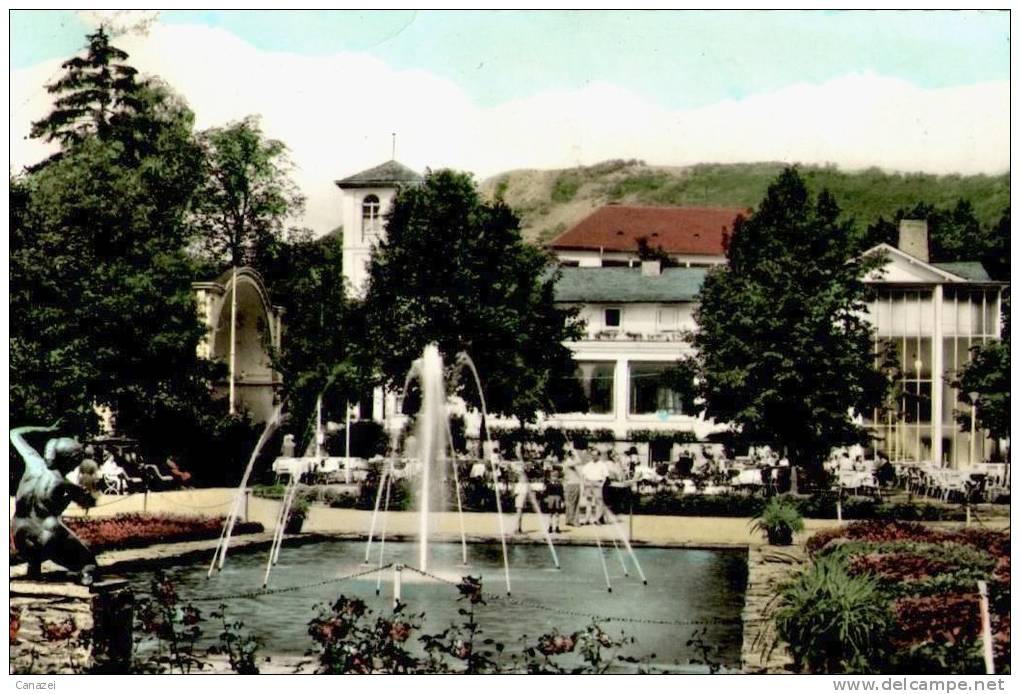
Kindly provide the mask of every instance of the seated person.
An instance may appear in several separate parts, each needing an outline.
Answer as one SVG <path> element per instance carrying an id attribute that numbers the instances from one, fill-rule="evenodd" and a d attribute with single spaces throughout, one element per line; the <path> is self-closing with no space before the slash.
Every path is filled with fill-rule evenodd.
<path id="1" fill-rule="evenodd" d="M 127 491 L 128 481 L 128 477 L 125 471 L 116 461 L 112 451 L 108 451 L 102 465 L 99 466 L 99 476 L 107 482 L 107 489 L 111 488 L 118 494 L 122 494 Z"/>
<path id="2" fill-rule="evenodd" d="M 192 477 L 191 473 L 181 469 L 174 458 L 171 456 L 166 459 L 166 466 L 170 473 L 182 486 L 186 486 Z"/>
<path id="3" fill-rule="evenodd" d="M 79 476 L 79 485 L 81 486 L 93 496 L 97 494 L 99 490 L 99 466 L 94 459 L 94 450 L 92 446 L 85 447 L 85 456 L 78 468 Z"/>
<path id="4" fill-rule="evenodd" d="M 486 464 L 484 460 L 476 460 L 471 466 L 469 474 L 469 478 L 474 479 L 484 479 L 486 476 Z"/>

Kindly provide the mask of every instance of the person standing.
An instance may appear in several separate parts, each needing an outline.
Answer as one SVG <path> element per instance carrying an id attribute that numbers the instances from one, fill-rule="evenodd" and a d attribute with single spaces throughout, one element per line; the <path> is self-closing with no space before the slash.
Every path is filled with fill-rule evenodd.
<path id="1" fill-rule="evenodd" d="M 558 470 L 553 469 L 548 475 L 544 492 L 544 499 L 547 511 L 549 515 L 549 533 L 560 533 L 560 517 L 564 509 L 564 487 Z"/>
<path id="2" fill-rule="evenodd" d="M 609 476 L 609 468 L 598 448 L 593 447 L 591 451 L 591 460 L 583 466 L 581 470 L 584 487 L 584 495 L 586 503 L 586 523 L 599 524 L 603 522 L 605 513 L 605 489 Z"/>
<path id="3" fill-rule="evenodd" d="M 578 523 L 578 513 L 580 504 L 583 481 L 580 469 L 581 464 L 576 449 L 571 448 L 564 459 L 564 482 L 563 486 L 565 499 L 565 525 L 575 527 Z"/>
<path id="4" fill-rule="evenodd" d="M 513 466 L 513 470 L 516 479 L 514 488 L 515 492 L 515 512 L 516 534 L 523 534 L 523 516 L 528 497 L 530 493 L 530 486 L 524 468 L 524 463 L 522 462 Z"/>

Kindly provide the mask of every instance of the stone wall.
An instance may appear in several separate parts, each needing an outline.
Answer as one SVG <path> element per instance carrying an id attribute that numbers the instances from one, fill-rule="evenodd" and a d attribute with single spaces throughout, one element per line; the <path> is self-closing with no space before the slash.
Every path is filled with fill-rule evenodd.
<path id="1" fill-rule="evenodd" d="M 87 588 L 68 582 L 13 580 L 10 584 L 11 643 L 9 653 L 11 674 L 45 673 L 50 674 L 69 674 L 83 672 L 126 672 L 131 658 L 134 596 L 125 580 L 106 580 Z"/>
<path id="2" fill-rule="evenodd" d="M 792 659 L 784 645 L 780 644 L 772 647 L 774 635 L 771 619 L 768 614 L 770 604 L 777 592 L 778 585 L 786 580 L 805 563 L 804 547 L 796 546 L 783 547 L 760 546 L 748 548 L 748 575 L 744 609 L 742 614 L 743 628 L 743 641 L 741 657 L 742 672 L 755 674 L 788 673 L 792 671 Z"/>

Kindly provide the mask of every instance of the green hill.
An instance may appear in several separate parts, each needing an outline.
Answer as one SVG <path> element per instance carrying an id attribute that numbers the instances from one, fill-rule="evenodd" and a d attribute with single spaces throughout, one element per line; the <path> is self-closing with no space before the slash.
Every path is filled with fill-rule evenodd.
<path id="1" fill-rule="evenodd" d="M 657 206 L 728 206 L 755 207 L 785 163 L 703 164 L 687 167 L 667 167 L 651 166 L 636 160 L 613 160 L 586 167 L 555 170 L 515 170 L 495 176 L 481 183 L 482 191 L 491 196 L 499 193 L 521 215 L 526 238 L 540 242 L 546 242 L 579 221 L 597 207 L 613 202 Z M 969 199 L 981 224 L 992 224 L 1009 204 L 1009 174 L 973 176 L 887 173 L 875 168 L 859 171 L 844 171 L 835 167 L 800 166 L 800 171 L 814 192 L 827 189 L 834 194 L 845 214 L 855 219 L 859 226 L 865 227 L 879 216 L 892 217 L 899 208 L 911 207 L 922 200 L 939 207 L 948 207 L 961 198 Z"/>

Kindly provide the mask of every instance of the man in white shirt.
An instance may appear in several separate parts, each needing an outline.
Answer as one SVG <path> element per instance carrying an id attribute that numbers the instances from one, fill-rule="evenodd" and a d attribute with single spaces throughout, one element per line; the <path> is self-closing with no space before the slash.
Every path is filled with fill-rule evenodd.
<path id="1" fill-rule="evenodd" d="M 601 453 L 596 447 L 591 450 L 592 460 L 584 465 L 581 471 L 584 482 L 585 497 L 587 502 L 586 515 L 586 523 L 601 523 L 605 512 L 604 485 L 609 476 L 609 468 Z"/>

